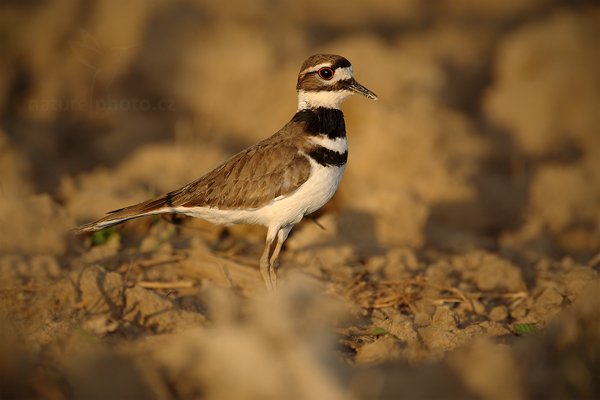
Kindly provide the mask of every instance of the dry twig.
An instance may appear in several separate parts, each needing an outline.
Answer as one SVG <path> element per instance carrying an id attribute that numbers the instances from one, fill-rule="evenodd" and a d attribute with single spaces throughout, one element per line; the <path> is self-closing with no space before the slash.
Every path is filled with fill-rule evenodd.
<path id="1" fill-rule="evenodd" d="M 135 285 L 143 288 L 154 289 L 175 289 L 190 288 L 194 286 L 194 281 L 177 281 L 167 282 L 145 281 L 139 281 L 134 283 Z"/>

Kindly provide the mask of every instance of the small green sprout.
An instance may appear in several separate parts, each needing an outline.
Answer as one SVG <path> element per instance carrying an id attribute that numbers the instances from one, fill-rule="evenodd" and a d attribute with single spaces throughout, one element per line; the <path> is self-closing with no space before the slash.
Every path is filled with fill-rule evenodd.
<path id="1" fill-rule="evenodd" d="M 526 323 L 518 323 L 513 325 L 513 332 L 518 335 L 522 335 L 531 334 L 539 332 L 539 328 L 538 328 L 534 325 Z"/>
<path id="2" fill-rule="evenodd" d="M 375 327 L 372 331 L 372 335 L 376 336 L 380 336 L 389 335 L 390 333 L 385 328 L 379 327 Z"/>
<path id="3" fill-rule="evenodd" d="M 106 243 L 110 237 L 114 235 L 118 235 L 118 234 L 117 230 L 113 227 L 109 227 L 109 228 L 94 232 L 91 237 L 91 242 L 93 246 L 100 245 Z"/>

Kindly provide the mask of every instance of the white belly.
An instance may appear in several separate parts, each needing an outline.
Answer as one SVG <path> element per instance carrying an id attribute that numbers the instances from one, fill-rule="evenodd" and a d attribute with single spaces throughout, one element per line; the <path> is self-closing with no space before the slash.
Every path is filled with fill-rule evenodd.
<path id="1" fill-rule="evenodd" d="M 256 224 L 268 227 L 279 227 L 298 223 L 304 216 L 317 210 L 330 200 L 335 193 L 342 178 L 345 167 L 323 166 L 310 159 L 311 167 L 311 177 L 295 191 L 285 196 L 281 196 L 268 204 L 259 208 L 235 210 L 223 210 L 206 207 L 182 208 L 175 208 L 171 211 L 203 219 L 212 223 L 229 225 L 242 223 L 247 224 Z"/>

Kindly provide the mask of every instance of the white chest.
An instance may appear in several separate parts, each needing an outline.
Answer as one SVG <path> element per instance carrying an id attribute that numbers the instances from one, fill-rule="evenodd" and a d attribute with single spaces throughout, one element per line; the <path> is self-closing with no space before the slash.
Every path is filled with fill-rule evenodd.
<path id="1" fill-rule="evenodd" d="M 256 223 L 267 226 L 282 226 L 298 223 L 304 216 L 317 210 L 327 203 L 335 193 L 339 185 L 344 172 L 345 166 L 337 167 L 324 167 L 311 159 L 311 175 L 309 179 L 293 193 L 287 196 L 277 199 L 269 204 L 254 211 L 248 216 Z"/>
<path id="2" fill-rule="evenodd" d="M 340 183 L 345 169 L 345 165 L 341 166 L 323 166 L 311 160 L 311 176 L 304 185 L 300 188 L 291 196 L 290 200 L 295 201 L 304 205 L 304 215 L 311 213 L 317 210 L 327 203 L 334 195 Z"/>

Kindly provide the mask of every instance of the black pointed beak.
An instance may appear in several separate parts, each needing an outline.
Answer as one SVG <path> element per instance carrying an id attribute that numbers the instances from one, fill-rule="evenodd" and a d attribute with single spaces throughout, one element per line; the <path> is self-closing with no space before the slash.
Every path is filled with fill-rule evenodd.
<path id="1" fill-rule="evenodd" d="M 349 84 L 348 88 L 354 92 L 363 95 L 368 98 L 375 100 L 379 99 L 378 98 L 376 94 L 362 85 L 358 83 L 355 79 L 352 79 L 352 80 Z"/>

